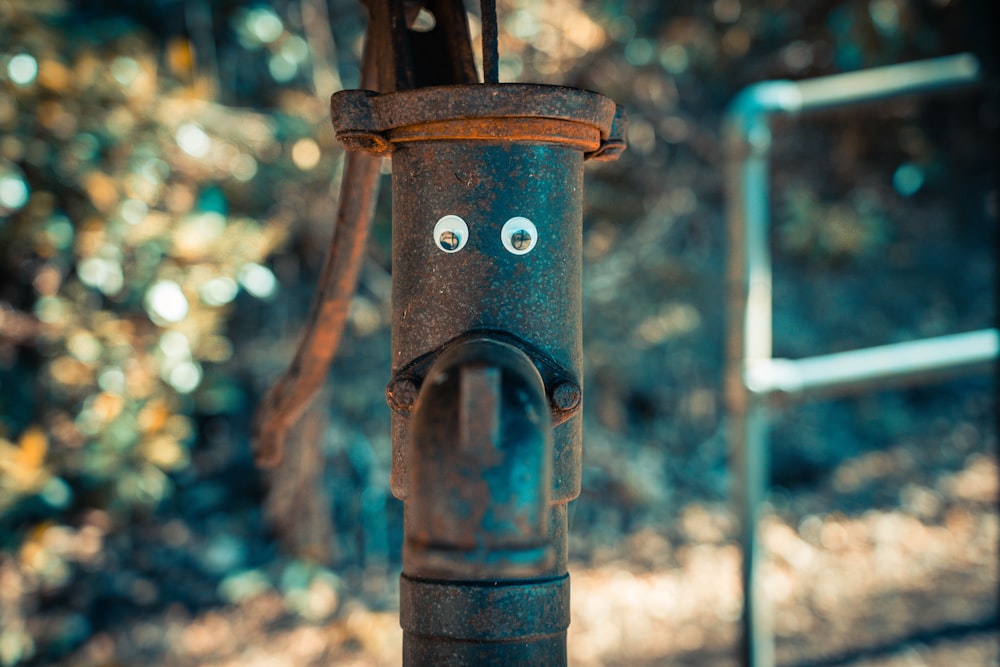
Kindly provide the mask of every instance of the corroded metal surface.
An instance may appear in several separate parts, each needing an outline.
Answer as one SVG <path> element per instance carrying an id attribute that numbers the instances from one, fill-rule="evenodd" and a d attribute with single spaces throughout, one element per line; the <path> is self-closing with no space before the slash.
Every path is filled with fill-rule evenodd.
<path id="1" fill-rule="evenodd" d="M 330 365 L 340 342 L 357 282 L 377 195 L 381 160 L 375 156 L 363 153 L 350 153 L 346 158 L 335 225 L 325 259 L 318 288 L 292 362 L 271 387 L 258 407 L 254 417 L 253 451 L 256 463 L 262 467 L 276 467 L 283 458 L 286 435 L 302 415 L 326 379 Z M 362 84 L 373 85 L 376 76 L 372 51 L 366 48 L 362 68 Z"/>
<path id="2" fill-rule="evenodd" d="M 408 665 L 565 665 L 565 633 L 569 623 L 569 588 L 565 557 L 565 514 L 551 511 L 552 428 L 542 377 L 528 356 L 518 348 L 485 335 L 472 335 L 448 346 L 430 368 L 414 408 L 409 442 L 412 492 L 405 506 L 405 533 L 399 619 L 404 630 L 404 663 Z"/>
<path id="3" fill-rule="evenodd" d="M 369 9 L 371 44 L 374 51 L 379 74 L 378 89 L 385 93 L 443 84 L 475 83 L 477 79 L 465 9 L 462 0 L 363 0 Z M 420 31 L 408 29 L 414 23 L 421 8 L 425 9 L 435 18 L 432 29 Z"/>
<path id="4" fill-rule="evenodd" d="M 562 370 L 562 377 L 582 386 L 581 280 L 582 272 L 582 153 L 557 144 L 497 142 L 422 141 L 402 144 L 393 154 L 393 374 L 412 369 L 410 364 L 472 331 L 501 331 L 523 342 L 540 363 L 549 359 Z M 554 428 L 553 498 L 565 502 L 579 494 L 580 456 L 579 417 L 575 417 Z M 521 215 L 536 222 L 539 237 L 532 252 L 514 256 L 503 247 L 501 230 L 506 220 Z M 447 254 L 436 247 L 431 231 L 439 218 L 452 213 L 468 221 L 469 237 L 462 251 Z M 393 413 L 394 444 L 393 492 L 402 499 L 408 498 L 407 417 Z"/>
<path id="5" fill-rule="evenodd" d="M 385 155 L 403 142 L 421 140 L 503 140 L 547 143 L 569 143 L 589 157 L 612 160 L 624 147 L 624 112 L 611 100 L 594 92 L 557 86 L 509 83 L 459 86 L 440 86 L 382 95 L 364 90 L 340 91 L 331 97 L 331 113 L 338 138 L 348 147 Z M 569 142 L 563 141 L 562 136 L 573 137 Z"/>
<path id="6" fill-rule="evenodd" d="M 375 69 L 381 94 L 367 90 L 343 91 L 331 97 L 332 124 L 349 155 L 337 227 L 313 312 L 292 366 L 269 393 L 259 412 L 255 454 L 262 465 L 279 462 L 284 435 L 323 380 L 343 327 L 374 198 L 378 155 L 393 157 L 393 375 L 386 389 L 393 429 L 392 490 L 406 504 L 401 603 L 405 665 L 565 665 L 569 604 L 567 565 L 567 503 L 579 494 L 581 469 L 582 347 L 581 343 L 582 171 L 584 159 L 612 160 L 624 149 L 624 110 L 597 93 L 554 86 L 498 83 L 497 29 L 494 0 L 482 1 L 485 84 L 478 85 L 462 0 L 365 0 L 370 16 L 364 87 L 373 88 Z M 411 29 L 423 7 L 437 22 L 425 33 Z"/>
<path id="7" fill-rule="evenodd" d="M 566 631 L 569 625 L 570 577 L 565 575 L 560 577 L 538 580 L 528 584 L 521 582 L 493 582 L 471 585 L 404 577 L 401 581 L 401 625 L 407 632 L 422 636 L 439 636 L 459 640 L 477 640 L 498 641 L 551 635 Z M 523 614 L 525 599 L 540 613 Z M 419 604 L 430 599 L 432 604 Z"/>
<path id="8" fill-rule="evenodd" d="M 342 137 L 361 137 L 359 144 L 387 146 L 393 160 L 393 375 L 386 394 L 393 411 L 393 493 L 406 502 L 401 616 L 405 665 L 565 664 L 565 630 L 569 615 L 553 612 L 560 605 L 542 593 L 566 574 L 566 504 L 579 494 L 581 466 L 582 338 L 581 313 L 583 161 L 610 141 L 615 105 L 595 94 L 540 86 L 465 86 L 375 97 L 364 93 L 340 96 L 345 113 L 334 117 Z M 433 236 L 440 219 L 461 220 L 448 226 L 447 246 Z M 502 233 L 515 220 L 522 229 L 506 240 Z M 478 598 L 499 585 L 505 598 Z M 449 626 L 421 625 L 428 618 L 447 619 Z M 542 632 L 535 626 L 549 622 L 557 625 Z M 472 599 L 479 613 L 467 613 Z"/>
<path id="9" fill-rule="evenodd" d="M 451 346 L 430 369 L 414 409 L 409 443 L 411 493 L 405 507 L 406 532 L 403 550 L 403 569 L 407 576 L 457 581 L 526 579 L 546 575 L 555 557 L 549 538 L 549 511 L 551 490 L 552 432 L 547 400 L 539 373 L 525 353 L 514 347 L 480 335 Z"/>
<path id="10" fill-rule="evenodd" d="M 477 328 L 475 333 L 465 334 L 447 342 L 441 347 L 419 357 L 401 369 L 396 370 L 386 389 L 386 400 L 392 410 L 405 416 L 413 409 L 420 387 L 432 366 L 443 352 L 464 339 L 486 335 L 492 340 L 510 345 L 526 353 L 540 375 L 548 396 L 553 428 L 560 425 L 577 414 L 582 406 L 582 391 L 572 371 L 563 367 L 554 360 L 548 357 L 538 348 L 504 330 L 483 328 Z"/>
<path id="11" fill-rule="evenodd" d="M 625 113 L 610 100 L 593 92 L 553 86 L 496 83 L 495 23 L 484 21 L 486 84 L 426 87 L 398 68 L 389 94 L 344 90 L 330 99 L 334 129 L 346 148 L 392 157 L 393 222 L 392 373 L 385 395 L 392 412 L 392 491 L 405 505 L 401 614 L 405 665 L 565 665 L 569 593 L 567 569 L 567 503 L 579 494 L 581 470 L 582 341 L 581 296 L 583 163 L 586 159 L 611 160 L 624 148 Z M 372 0 L 374 18 L 401 14 L 402 0 Z M 491 1 L 482 10 L 494 19 Z M 407 45 L 396 40 L 397 57 Z"/>
<path id="12" fill-rule="evenodd" d="M 570 619 L 569 600 L 570 596 L 569 579 L 567 575 L 550 579 L 508 583 L 456 584 L 402 577 L 400 588 L 400 619 L 404 632 L 404 663 L 425 665 L 533 665 L 546 666 L 566 664 L 566 632 Z"/>
<path id="13" fill-rule="evenodd" d="M 392 492 L 406 503 L 401 607 L 405 665 L 564 665 L 568 604 L 566 506 L 580 491 L 581 460 L 582 348 L 581 293 L 583 160 L 614 159 L 623 147 L 624 115 L 611 100 L 591 92 L 551 86 L 486 84 L 425 88 L 385 95 L 349 90 L 332 96 L 331 108 L 337 136 L 350 148 L 393 157 L 393 273 L 392 374 L 385 396 L 393 412 Z"/>
<path id="14" fill-rule="evenodd" d="M 259 406 L 255 416 L 254 453 L 257 464 L 263 467 L 272 467 L 281 463 L 287 431 L 296 423 L 326 379 L 329 367 L 342 335 L 366 245 L 368 224 L 375 201 L 380 160 L 374 156 L 362 153 L 351 153 L 347 158 L 336 225 L 321 275 L 319 287 L 293 361 L 285 372 L 272 386 Z"/>

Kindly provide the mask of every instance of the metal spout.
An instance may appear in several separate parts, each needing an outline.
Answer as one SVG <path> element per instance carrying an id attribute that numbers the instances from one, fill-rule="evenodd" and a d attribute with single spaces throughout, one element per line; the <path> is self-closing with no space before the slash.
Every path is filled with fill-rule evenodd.
<path id="1" fill-rule="evenodd" d="M 541 375 L 526 353 L 516 347 L 483 336 L 456 342 L 441 354 L 426 376 L 412 414 L 409 435 L 411 491 L 406 501 L 400 621 L 404 631 L 404 664 L 410 667 L 429 665 L 565 665 L 565 636 L 569 621 L 569 584 L 561 542 L 565 542 L 564 529 L 558 529 L 551 501 L 553 444 L 551 413 Z"/>
<path id="2" fill-rule="evenodd" d="M 527 354 L 511 345 L 483 337 L 457 343 L 434 363 L 425 380 L 413 411 L 410 433 L 411 493 L 407 501 L 404 570 L 408 575 L 453 580 L 470 580 L 535 577 L 545 572 L 553 559 L 549 525 L 553 449 L 551 417 L 542 378 Z"/>

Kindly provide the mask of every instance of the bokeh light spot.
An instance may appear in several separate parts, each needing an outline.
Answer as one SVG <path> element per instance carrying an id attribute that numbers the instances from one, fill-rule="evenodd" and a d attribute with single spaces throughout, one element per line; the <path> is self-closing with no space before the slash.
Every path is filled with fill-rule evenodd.
<path id="1" fill-rule="evenodd" d="M 202 301 L 207 305 L 214 306 L 219 306 L 224 305 L 230 302 L 234 299 L 238 292 L 239 287 L 235 280 L 227 276 L 223 276 L 207 281 L 199 290 Z"/>
<path id="2" fill-rule="evenodd" d="M 309 58 L 310 53 L 308 44 L 305 39 L 297 35 L 290 35 L 281 42 L 280 54 L 299 65 L 300 64 L 306 62 Z"/>
<path id="3" fill-rule="evenodd" d="M 676 75 L 685 72 L 689 66 L 689 57 L 684 47 L 678 44 L 674 44 L 667 47 L 660 53 L 659 60 L 662 67 L 668 72 Z"/>
<path id="4" fill-rule="evenodd" d="M 308 138 L 304 138 L 297 141 L 292 148 L 292 158 L 297 167 L 305 171 L 314 168 L 319 162 L 321 155 L 320 149 L 318 145 L 313 139 Z"/>
<path id="5" fill-rule="evenodd" d="M 268 44 L 277 40 L 282 34 L 284 30 L 283 24 L 278 16 L 268 9 L 264 8 L 260 8 L 250 11 L 247 16 L 246 25 L 248 30 L 252 36 L 262 44 Z"/>
<path id="6" fill-rule="evenodd" d="M 897 168 L 893 176 L 893 186 L 899 194 L 905 197 L 913 196 L 924 184 L 924 175 L 921 169 L 917 166 L 911 163 L 905 163 Z"/>
<path id="7" fill-rule="evenodd" d="M 189 359 L 191 351 L 188 339 L 183 333 L 175 330 L 170 330 L 163 333 L 160 338 L 159 347 L 167 359 L 171 361 Z"/>
<path id="8" fill-rule="evenodd" d="M 200 158 L 206 157 L 211 148 L 211 139 L 200 126 L 193 123 L 185 123 L 178 128 L 175 136 L 177 143 L 181 148 L 185 152 L 193 157 Z"/>
<path id="9" fill-rule="evenodd" d="M 69 248 L 73 241 L 75 235 L 75 231 L 71 222 L 64 215 L 56 215 L 48 220 L 45 227 L 45 233 L 48 240 L 53 246 L 61 250 Z"/>
<path id="10" fill-rule="evenodd" d="M 252 295 L 259 298 L 265 299 L 274 295 L 277 289 L 277 281 L 272 271 L 268 268 L 262 265 L 255 263 L 248 263 L 241 268 L 239 274 L 239 283 Z"/>
<path id="11" fill-rule="evenodd" d="M 18 172 L 0 165 L 0 214 L 16 211 L 23 207 L 29 201 L 30 191 L 27 184 Z"/>
<path id="12" fill-rule="evenodd" d="M 298 64 L 283 53 L 278 53 L 271 56 L 268 61 L 269 72 L 274 80 L 280 83 L 286 83 L 292 81 L 298 72 Z"/>
<path id="13" fill-rule="evenodd" d="M 103 349 L 99 340 L 90 333 L 81 331 L 72 335 L 67 341 L 67 350 L 77 359 L 85 363 L 92 363 L 96 361 L 100 358 Z"/>
<path id="14" fill-rule="evenodd" d="M 120 209 L 121 217 L 128 223 L 132 225 L 136 225 L 142 222 L 148 213 L 148 207 L 145 202 L 137 199 L 127 199 L 121 205 Z"/>
<path id="15" fill-rule="evenodd" d="M 650 63 L 654 56 L 653 44 L 649 40 L 640 38 L 630 41 L 626 46 L 624 51 L 625 59 L 630 64 L 637 67 L 646 65 Z"/>
<path id="16" fill-rule="evenodd" d="M 174 389 L 180 393 L 189 393 L 198 387 L 202 378 L 202 371 L 199 365 L 191 361 L 186 361 L 176 365 L 170 372 L 168 381 Z"/>
<path id="17" fill-rule="evenodd" d="M 29 54 L 22 53 L 12 57 L 9 61 L 7 67 L 8 74 L 12 82 L 18 85 L 25 86 L 30 84 L 35 81 L 38 73 L 38 64 L 35 58 Z"/>
<path id="18" fill-rule="evenodd" d="M 517 10 L 510 15 L 504 22 L 507 30 L 517 38 L 523 40 L 529 40 L 537 36 L 540 31 L 540 26 L 537 16 L 525 10 Z"/>
<path id="19" fill-rule="evenodd" d="M 501 80 L 516 80 L 520 78 L 523 72 L 523 60 L 519 53 L 511 53 L 507 54 L 502 54 L 499 61 L 499 72 Z"/>
<path id="20" fill-rule="evenodd" d="M 35 304 L 34 311 L 39 320 L 47 324 L 60 324 L 66 319 L 68 307 L 65 301 L 56 296 L 46 296 L 39 299 Z"/>
<path id="21" fill-rule="evenodd" d="M 412 30 L 416 32 L 431 32 L 437 25 L 435 15 L 425 8 L 421 7 L 410 28 Z"/>
<path id="22" fill-rule="evenodd" d="M 869 6 L 869 14 L 874 24 L 883 34 L 891 36 L 898 32 L 900 23 L 900 9 L 895 0 L 873 0 Z"/>
<path id="23" fill-rule="evenodd" d="M 152 286 L 146 295 L 145 304 L 147 311 L 155 321 L 170 323 L 180 322 L 187 316 L 189 309 L 189 304 L 180 287 L 177 283 L 169 280 L 161 280 Z"/>
<path id="24" fill-rule="evenodd" d="M 104 391 L 116 394 L 124 394 L 126 387 L 126 378 L 124 373 L 121 368 L 113 366 L 104 369 L 98 377 L 98 386 Z"/>
<path id="25" fill-rule="evenodd" d="M 63 509 L 69 506 L 73 498 L 72 490 L 66 482 L 60 478 L 56 477 L 52 477 L 44 484 L 39 492 L 40 498 L 51 507 L 57 509 Z"/>
<path id="26" fill-rule="evenodd" d="M 77 268 L 77 273 L 81 281 L 88 286 L 95 288 L 108 295 L 117 294 L 125 284 L 121 266 L 116 260 L 98 256 L 99 257 L 90 257 L 80 262 Z"/>
<path id="27" fill-rule="evenodd" d="M 242 182 L 250 181 L 257 173 L 257 161 L 251 156 L 245 153 L 239 153 L 232 161 L 229 167 L 234 178 Z"/>
<path id="28" fill-rule="evenodd" d="M 811 45 L 802 41 L 794 41 L 782 50 L 782 59 L 787 67 L 795 71 L 800 71 L 812 65 L 813 61 L 813 49 Z"/>
<path id="29" fill-rule="evenodd" d="M 115 59 L 111 65 L 111 71 L 112 75 L 119 84 L 126 87 L 132 84 L 140 73 L 140 65 L 132 58 L 123 56 Z"/>
<path id="30" fill-rule="evenodd" d="M 742 10 L 740 0 L 714 0 L 712 8 L 716 20 L 723 23 L 734 23 L 739 19 Z"/>

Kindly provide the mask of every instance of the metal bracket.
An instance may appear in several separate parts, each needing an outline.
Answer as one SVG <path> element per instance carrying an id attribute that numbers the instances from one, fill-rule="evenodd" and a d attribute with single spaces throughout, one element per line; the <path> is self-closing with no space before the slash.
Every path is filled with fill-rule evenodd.
<path id="1" fill-rule="evenodd" d="M 375 50 L 380 92 L 388 93 L 430 86 L 478 83 L 465 9 L 462 0 L 364 0 L 370 15 L 370 47 Z M 433 18 L 433 26 L 423 31 L 411 29 L 422 9 Z"/>

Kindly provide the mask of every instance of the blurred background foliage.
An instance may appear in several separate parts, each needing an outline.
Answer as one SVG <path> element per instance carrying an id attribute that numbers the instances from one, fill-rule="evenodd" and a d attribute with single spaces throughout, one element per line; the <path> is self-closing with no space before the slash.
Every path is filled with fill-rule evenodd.
<path id="1" fill-rule="evenodd" d="M 79 0 L 0 0 L 0 664 L 216 664 L 239 647 L 219 648 L 245 622 L 201 612 L 228 605 L 267 626 L 287 613 L 310 629 L 347 618 L 338 641 L 377 665 L 382 618 L 351 613 L 393 608 L 401 509 L 388 495 L 389 420 L 381 392 L 389 372 L 389 198 L 386 180 L 347 334 L 330 386 L 302 427 L 326 463 L 310 476 L 301 530 L 325 540 L 318 550 L 292 538 L 279 553 L 263 506 L 269 479 L 252 469 L 247 434 L 254 404 L 290 356 L 309 304 L 334 216 L 343 154 L 330 129 L 326 100 L 337 89 L 357 87 L 365 18 L 361 3 L 345 0 Z M 703 557 L 732 566 L 733 520 L 726 507 L 727 479 L 720 397 L 724 251 L 718 127 L 725 104 L 742 86 L 766 78 L 800 78 L 957 52 L 970 46 L 976 5 L 955 0 L 723 0 L 660 3 L 649 0 L 503 0 L 500 6 L 500 80 L 549 82 L 598 90 L 629 108 L 629 148 L 619 163 L 589 169 L 584 243 L 587 395 L 584 494 L 575 507 L 570 551 L 578 563 L 682 570 Z M 848 121 L 840 116 L 807 124 L 776 143 L 777 353 L 791 357 L 991 325 L 995 199 L 986 136 L 992 112 L 978 99 L 924 106 L 905 104 Z M 931 390 L 886 393 L 791 411 L 775 432 L 774 508 L 804 540 L 822 541 L 819 527 L 870 508 L 888 507 L 928 524 L 947 523 L 949 506 L 967 501 L 988 515 L 971 534 L 995 542 L 995 440 L 989 379 L 971 379 Z M 575 657 L 610 661 L 622 640 L 594 635 Z M 333 655 L 330 634 L 273 640 L 320 647 L 291 665 Z M 678 644 L 683 652 L 712 648 L 705 632 Z M 478 8 L 469 2 L 472 37 L 479 38 Z M 135 618 L 176 633 L 159 638 Z M 731 609 L 698 625 L 733 621 Z"/>

